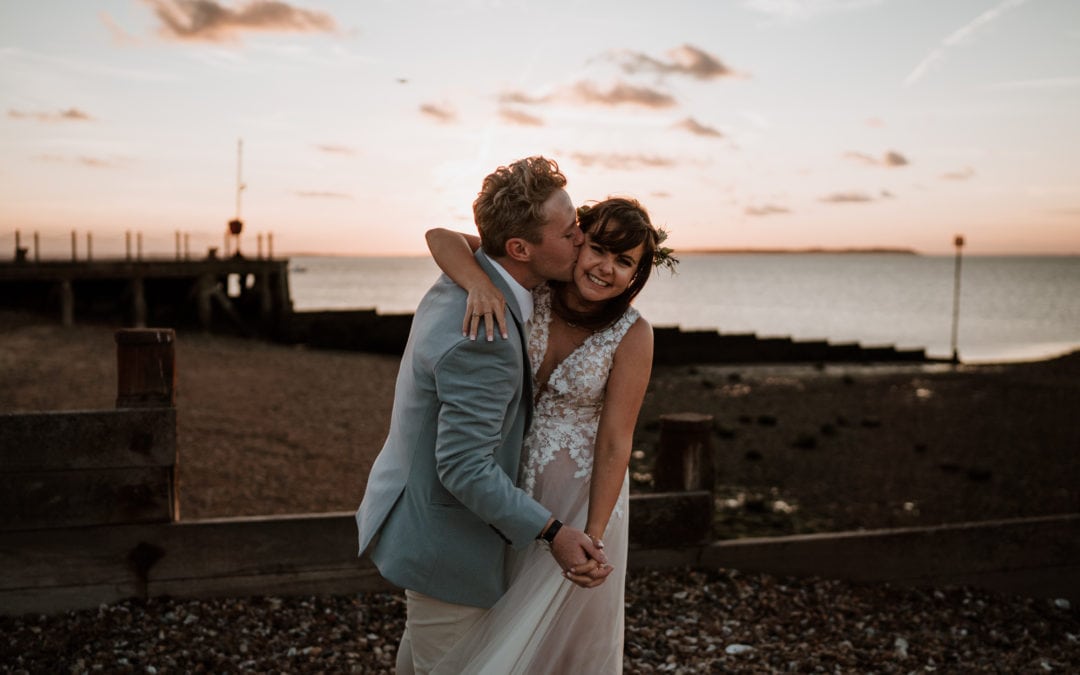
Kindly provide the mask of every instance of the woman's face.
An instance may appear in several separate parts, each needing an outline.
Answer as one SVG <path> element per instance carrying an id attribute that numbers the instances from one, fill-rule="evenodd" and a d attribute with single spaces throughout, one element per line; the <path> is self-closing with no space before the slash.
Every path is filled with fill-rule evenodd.
<path id="1" fill-rule="evenodd" d="M 626 251 L 615 253 L 594 242 L 587 232 L 584 243 L 581 248 L 574 271 L 573 281 L 582 298 L 591 302 L 602 302 L 618 296 L 625 291 L 633 278 L 644 250 L 644 243 Z"/>

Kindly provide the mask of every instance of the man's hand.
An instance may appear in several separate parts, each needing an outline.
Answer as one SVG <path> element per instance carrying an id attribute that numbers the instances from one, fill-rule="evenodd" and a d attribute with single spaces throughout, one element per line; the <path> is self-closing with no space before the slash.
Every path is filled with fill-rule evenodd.
<path id="1" fill-rule="evenodd" d="M 591 538 L 582 531 L 572 527 L 564 525 L 555 535 L 551 548 L 552 555 L 563 570 L 566 578 L 582 588 L 592 588 L 601 585 L 612 570 L 602 549 L 597 547 Z"/>

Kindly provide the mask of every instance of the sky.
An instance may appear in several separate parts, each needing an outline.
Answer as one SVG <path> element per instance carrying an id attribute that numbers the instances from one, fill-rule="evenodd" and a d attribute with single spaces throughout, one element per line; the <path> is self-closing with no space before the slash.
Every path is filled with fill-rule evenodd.
<path id="1" fill-rule="evenodd" d="M 559 161 L 575 204 L 616 195 L 637 197 L 669 232 L 673 248 L 909 248 L 928 254 L 950 253 L 958 233 L 971 254 L 1080 254 L 1080 3 L 1075 0 L 716 0 L 711 1 L 339 0 L 0 0 L 0 251 L 14 251 L 16 229 L 27 247 L 38 232 L 42 257 L 70 256 L 72 231 L 81 257 L 90 232 L 95 257 L 123 253 L 126 232 L 141 233 L 145 255 L 171 255 L 180 231 L 194 256 L 224 245 L 225 223 L 238 215 L 245 224 L 241 249 L 251 254 L 259 234 L 272 233 L 275 254 L 401 255 L 423 253 L 423 231 L 437 225 L 473 232 L 471 206 L 484 176 L 498 166 L 537 153 Z M 242 189 L 237 210 L 238 147 L 242 139 Z"/>

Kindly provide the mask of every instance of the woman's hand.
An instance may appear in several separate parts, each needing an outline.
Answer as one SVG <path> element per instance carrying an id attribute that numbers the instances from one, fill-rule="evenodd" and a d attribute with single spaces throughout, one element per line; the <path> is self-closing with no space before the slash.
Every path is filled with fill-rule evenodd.
<path id="1" fill-rule="evenodd" d="M 502 293 L 489 280 L 484 284 L 480 284 L 469 289 L 467 301 L 466 312 L 463 323 L 463 335 L 472 340 L 476 340 L 481 318 L 484 322 L 487 341 L 494 341 L 495 324 L 498 324 L 499 332 L 503 339 L 508 339 L 508 333 L 506 323 L 506 302 Z"/>

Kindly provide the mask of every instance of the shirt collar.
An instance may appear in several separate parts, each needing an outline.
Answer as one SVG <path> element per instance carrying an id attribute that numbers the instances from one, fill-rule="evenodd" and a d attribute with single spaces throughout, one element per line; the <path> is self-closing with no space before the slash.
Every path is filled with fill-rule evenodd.
<path id="1" fill-rule="evenodd" d="M 530 321 L 532 317 L 534 306 L 531 292 L 520 284 L 499 262 L 489 256 L 481 250 L 479 255 L 482 255 L 488 260 L 507 283 L 522 313 L 522 323 Z"/>

